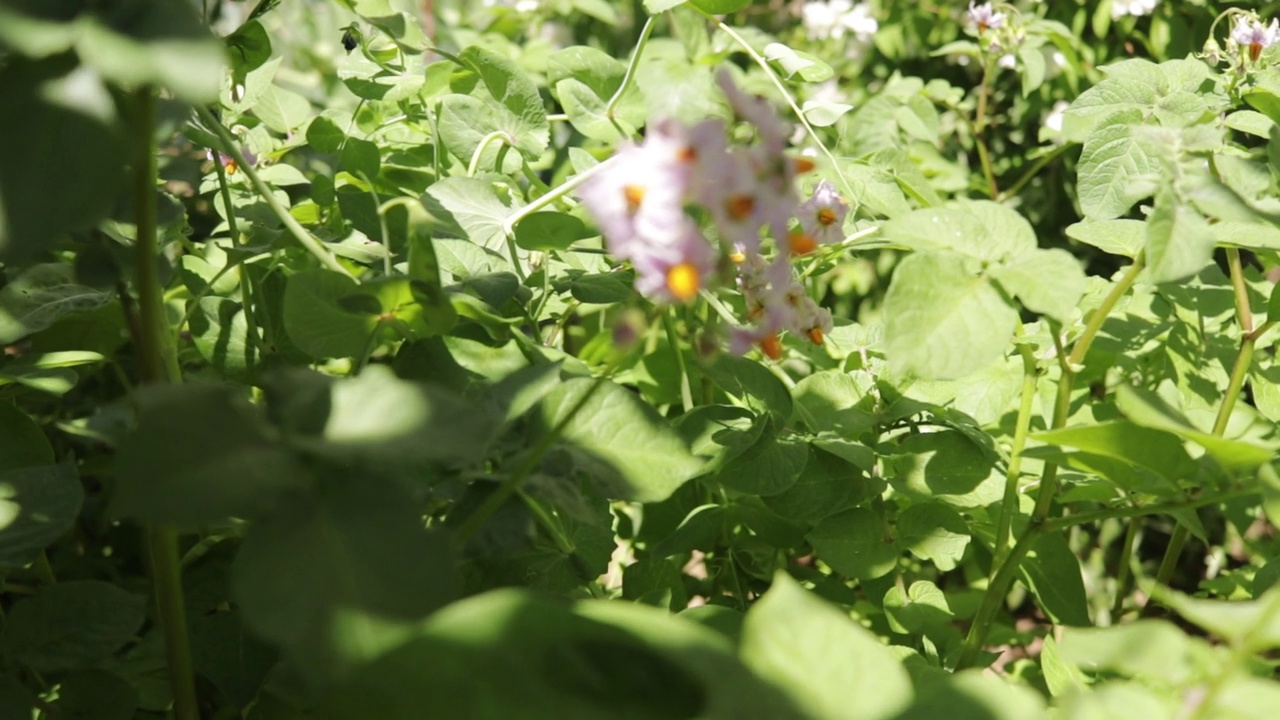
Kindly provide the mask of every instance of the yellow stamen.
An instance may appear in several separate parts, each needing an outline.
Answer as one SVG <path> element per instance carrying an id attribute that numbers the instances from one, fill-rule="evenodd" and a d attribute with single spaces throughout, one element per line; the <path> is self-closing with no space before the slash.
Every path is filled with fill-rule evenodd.
<path id="1" fill-rule="evenodd" d="M 835 223 L 837 219 L 835 211 L 829 208 L 821 208 L 817 214 L 817 219 L 823 226 L 829 226 Z"/>
<path id="2" fill-rule="evenodd" d="M 667 287 L 675 298 L 681 301 L 686 301 L 696 296 L 700 288 L 700 275 L 697 268 L 691 263 L 681 263 L 670 268 L 667 273 Z"/>
<path id="3" fill-rule="evenodd" d="M 812 342 L 818 345 L 822 345 L 824 341 L 824 335 L 822 329 L 819 327 L 815 327 L 808 330 L 808 335 Z"/>
<path id="4" fill-rule="evenodd" d="M 793 164 L 794 168 L 797 173 L 806 173 L 811 171 L 816 167 L 816 163 L 811 159 L 807 157 L 797 157 L 793 159 Z"/>
<path id="5" fill-rule="evenodd" d="M 238 163 L 234 160 L 228 160 L 225 166 L 226 172 L 229 175 L 233 175 L 237 172 L 238 168 Z"/>
<path id="6" fill-rule="evenodd" d="M 779 360 L 782 355 L 782 351 L 781 344 L 776 334 L 772 334 L 760 340 L 760 346 L 761 350 L 765 356 L 772 360 Z"/>
<path id="7" fill-rule="evenodd" d="M 811 237 L 801 232 L 792 232 L 789 237 L 789 245 L 791 252 L 797 255 L 805 255 L 812 252 L 816 249 L 817 245 L 816 241 Z"/>
<path id="8" fill-rule="evenodd" d="M 645 195 L 645 190 L 643 187 L 634 185 L 626 185 L 623 189 L 624 195 L 627 202 L 629 211 L 633 213 L 637 211 L 643 200 Z"/>
<path id="9" fill-rule="evenodd" d="M 745 254 L 740 252 L 730 253 L 729 258 L 733 263 L 738 264 L 745 262 Z"/>
<path id="10" fill-rule="evenodd" d="M 692 162 L 696 160 L 698 156 L 698 152 L 696 148 L 689 146 L 684 146 L 677 153 L 677 159 L 682 162 Z"/>

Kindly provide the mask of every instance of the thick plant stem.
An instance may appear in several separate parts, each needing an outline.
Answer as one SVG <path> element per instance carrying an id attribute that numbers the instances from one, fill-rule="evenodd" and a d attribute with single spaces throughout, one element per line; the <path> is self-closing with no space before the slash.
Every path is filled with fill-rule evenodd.
<path id="1" fill-rule="evenodd" d="M 152 88 L 144 86 L 135 93 L 134 151 L 135 213 L 137 236 L 135 243 L 136 280 L 139 326 L 137 353 L 141 376 L 145 383 L 178 382 L 181 376 L 171 335 L 165 321 L 162 294 L 156 267 L 158 252 L 156 221 L 156 168 L 153 135 L 155 127 L 155 100 Z M 159 620 L 164 636 L 170 679 L 174 696 L 174 715 L 177 720 L 199 720 L 177 545 L 177 535 L 171 528 L 153 527 L 147 530 L 153 583 Z"/>
<path id="2" fill-rule="evenodd" d="M 1239 249 L 1228 247 L 1226 252 L 1241 335 L 1240 347 L 1231 374 L 1228 385 L 1211 431 L 1214 436 L 1221 438 L 1224 434 L 1248 373 L 1251 367 L 1257 336 L 1254 332 L 1253 319 Z M 1176 524 L 1157 572 L 1156 581 L 1159 585 L 1167 585 L 1176 569 L 1178 559 L 1191 533 L 1183 524 Z"/>
<path id="3" fill-rule="evenodd" d="M 1012 529 L 1012 521 L 1018 510 L 1018 480 L 1021 473 L 1022 453 L 1028 436 L 1038 377 L 1037 361 L 1027 345 L 1019 345 L 1019 350 L 1023 360 L 1024 370 L 1020 402 L 1007 472 L 1005 489 L 995 542 L 995 554 L 993 568 L 1002 565 L 1009 549 Z"/>
<path id="4" fill-rule="evenodd" d="M 957 669 L 963 669 L 974 662 L 986 639 L 993 621 L 1024 558 L 1040 535 L 1054 530 L 1047 520 L 1058 489 L 1056 463 L 1045 463 L 1035 505 L 1025 530 L 1011 551 L 995 567 L 982 601 L 966 636 L 957 663 Z M 1134 284 L 1144 265 L 1144 256 L 1140 254 L 1090 317 L 1082 334 L 1076 341 L 1069 356 L 1063 364 L 1055 406 L 1052 427 L 1056 429 L 1065 426 L 1070 413 L 1069 407 L 1075 373 L 1082 364 L 1094 339 L 1111 311 Z"/>
<path id="5" fill-rule="evenodd" d="M 1131 519 L 1125 523 L 1126 529 L 1116 579 L 1116 590 L 1111 613 L 1111 620 L 1113 624 L 1123 611 L 1130 574 L 1130 569 L 1139 523 L 1136 519 Z"/>

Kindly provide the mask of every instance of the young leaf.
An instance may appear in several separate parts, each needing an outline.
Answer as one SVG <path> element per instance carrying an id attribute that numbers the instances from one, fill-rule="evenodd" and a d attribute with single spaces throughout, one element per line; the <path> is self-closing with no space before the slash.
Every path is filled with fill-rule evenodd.
<path id="1" fill-rule="evenodd" d="M 917 253 L 906 258 L 897 268 L 885 300 L 886 352 L 889 362 L 901 371 L 927 379 L 954 379 L 982 369 L 1005 353 L 1017 321 L 1017 315 L 986 277 L 972 274 L 965 266 L 965 258 L 954 253 Z"/>
<path id="2" fill-rule="evenodd" d="M 1046 315 L 1064 324 L 1069 322 L 1085 290 L 1086 278 L 1080 264 L 1070 253 L 1060 249 L 1049 249 L 1032 252 L 992 269 L 992 277 L 1008 292 L 1016 296 L 1027 309 Z"/>
<path id="3" fill-rule="evenodd" d="M 61 582 L 44 588 L 35 596 L 18 602 L 8 614 L 5 633 L 0 644 L 9 660 L 41 673 L 50 673 L 89 668 L 110 655 L 130 640 L 140 628 L 145 618 L 146 601 L 144 597 L 129 593 L 110 583 L 93 580 Z"/>
<path id="4" fill-rule="evenodd" d="M 746 615 L 740 651 L 745 663 L 756 672 L 785 690 L 805 711 L 809 717 L 819 720 L 885 720 L 898 717 L 911 701 L 912 689 L 908 675 L 896 657 L 876 637 L 853 621 L 846 614 L 805 590 L 785 573 L 779 572 L 764 596 Z"/>
<path id="5" fill-rule="evenodd" d="M 1079 163 L 1078 190 L 1082 212 L 1089 220 L 1107 220 L 1121 217 L 1138 201 L 1151 195 L 1156 189 L 1155 178 L 1161 169 L 1160 165 L 1133 136 L 1132 126 L 1143 121 L 1139 110 L 1125 110 L 1106 117 L 1085 141 Z"/>
<path id="6" fill-rule="evenodd" d="M 1211 262 L 1215 241 L 1212 229 L 1204 217 L 1193 208 L 1180 201 L 1170 184 L 1166 182 L 1157 189 L 1154 208 L 1147 222 L 1147 236 L 1146 251 L 1150 276 L 1153 282 L 1174 282 L 1198 273 Z"/>

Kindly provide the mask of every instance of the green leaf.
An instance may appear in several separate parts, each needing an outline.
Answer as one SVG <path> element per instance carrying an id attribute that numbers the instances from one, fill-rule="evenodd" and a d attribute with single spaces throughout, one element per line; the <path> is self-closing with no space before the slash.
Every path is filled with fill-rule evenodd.
<path id="1" fill-rule="evenodd" d="M 757 416 L 747 409 L 729 405 L 701 405 L 678 417 L 674 422 L 675 427 L 695 455 L 703 458 L 705 463 L 699 475 L 716 471 L 727 463 L 740 455 L 758 440 L 766 423 L 757 421 Z"/>
<path id="2" fill-rule="evenodd" d="M 1147 221 L 1147 233 L 1146 254 L 1148 262 L 1148 271 L 1153 282 L 1174 282 L 1195 274 L 1204 269 L 1212 260 L 1215 238 L 1212 230 L 1206 219 L 1193 208 L 1179 200 L 1170 184 L 1165 182 L 1156 193 L 1155 206 Z"/>
<path id="3" fill-rule="evenodd" d="M 940 432 L 910 435 L 900 445 L 892 460 L 893 474 L 892 479 L 895 489 L 926 499 L 937 499 L 955 507 L 981 507 L 996 501 L 1003 495 L 1004 475 L 996 469 L 994 453 L 984 449 L 960 432 L 949 430 Z"/>
<path id="4" fill-rule="evenodd" d="M 366 293 L 350 278 L 330 270 L 311 269 L 290 276 L 285 289 L 283 305 L 283 320 L 290 339 L 303 351 L 315 358 L 346 357 L 359 357 L 370 344 L 373 334 L 379 330 L 382 308 L 376 299 Z M 353 301 L 361 299 L 367 301 L 359 305 Z"/>
<path id="5" fill-rule="evenodd" d="M 897 544 L 922 560 L 934 562 L 938 569 L 945 572 L 954 569 L 963 556 L 970 539 L 969 529 L 960 514 L 946 505 L 938 503 L 923 503 L 912 505 L 897 516 Z"/>
<path id="6" fill-rule="evenodd" d="M 313 114 L 310 102 L 303 96 L 275 85 L 271 85 L 264 90 L 252 107 L 253 113 L 270 129 L 281 134 L 288 134 L 301 125 Z"/>
<path id="7" fill-rule="evenodd" d="M 566 250 L 577 241 L 595 236 L 586 226 L 581 219 L 567 213 L 553 212 L 536 212 L 522 218 L 515 228 L 515 240 L 517 245 L 528 250 Z"/>
<path id="8" fill-rule="evenodd" d="M 648 502 L 662 501 L 698 473 L 704 463 L 691 453 L 681 438 L 653 408 L 619 385 L 605 380 L 592 392 L 595 381 L 579 378 L 564 382 L 543 399 L 540 414 L 545 432 L 564 423 L 560 438 L 579 465 L 600 485 L 602 493 L 611 498 Z"/>
<path id="9" fill-rule="evenodd" d="M 798 51 L 780 43 L 773 42 L 766 45 L 763 50 L 763 55 L 775 68 L 783 78 L 788 79 L 798 78 L 804 81 L 813 83 L 822 82 L 833 77 L 834 72 L 830 66 L 813 55 L 802 51 Z"/>
<path id="10" fill-rule="evenodd" d="M 1216 635 L 1232 646 L 1241 648 L 1251 653 L 1267 651 L 1280 647 L 1280 591 L 1271 590 L 1255 600 L 1245 601 L 1232 601 L 1204 598 L 1195 598 L 1162 586 L 1154 586 L 1151 592 L 1153 599 L 1171 609 L 1187 621 Z"/>
<path id="11" fill-rule="evenodd" d="M 1166 479 L 1174 481 L 1193 476 L 1197 469 L 1176 435 L 1124 421 L 1111 421 L 1088 426 L 1066 428 L 1033 434 L 1033 438 L 1050 444 L 1074 448 L 1152 470 Z"/>
<path id="12" fill-rule="evenodd" d="M 820 449 L 824 443 L 817 443 L 808 453 L 808 462 L 793 484 L 784 492 L 765 498 L 766 506 L 784 518 L 812 523 L 867 501 L 883 492 L 885 485 L 883 480 L 871 477 L 866 471 L 831 453 Z"/>
<path id="13" fill-rule="evenodd" d="M 781 380 L 760 363 L 722 352 L 711 366 L 703 368 L 703 372 L 727 394 L 740 398 L 750 407 L 760 412 L 768 412 L 781 422 L 789 421 L 794 410 L 791 394 Z"/>
<path id="14" fill-rule="evenodd" d="M 644 0 L 643 4 L 646 10 L 652 15 L 656 15 L 683 4 L 688 0 Z"/>
<path id="15" fill-rule="evenodd" d="M 1065 658 L 1054 638 L 1050 635 L 1045 637 L 1041 652 L 1040 663 L 1042 672 L 1051 695 L 1056 698 L 1077 690 L 1085 690 L 1088 685 L 1088 679 L 1079 667 Z"/>
<path id="16" fill-rule="evenodd" d="M 1069 322 L 1086 288 L 1086 278 L 1079 262 L 1067 251 L 1060 249 L 1050 249 L 1033 252 L 992 269 L 992 278 L 1008 292 L 1016 296 L 1027 309 L 1046 315 L 1064 324 Z"/>
<path id="17" fill-rule="evenodd" d="M 838 573 L 860 579 L 871 579 L 880 577 L 892 571 L 897 562 L 899 550 L 892 540 L 887 539 L 884 521 L 876 512 L 863 508 L 855 508 L 825 518 L 806 536 L 819 558 Z"/>
<path id="18" fill-rule="evenodd" d="M 1105 118 L 1085 141 L 1079 163 L 1078 193 L 1082 212 L 1088 220 L 1107 220 L 1121 217 L 1138 201 L 1150 196 L 1156 189 L 1155 177 L 1161 172 L 1160 164 L 1134 137 L 1133 126 L 1141 122 L 1143 114 L 1135 109 L 1116 113 Z"/>
<path id="19" fill-rule="evenodd" d="M 308 480 L 292 455 L 272 440 L 268 426 L 256 406 L 249 403 L 235 387 L 190 384 L 178 386 L 154 386 L 141 389 L 134 395 L 138 410 L 137 428 L 121 441 L 115 459 L 116 486 L 113 508 L 118 514 L 146 521 L 185 527 L 195 527 L 233 517 L 248 517 L 271 506 L 282 493 L 305 485 Z"/>
<path id="20" fill-rule="evenodd" d="M 719 15 L 733 13 L 751 6 L 751 0 L 691 0 L 691 4 L 706 13 Z"/>
<path id="21" fill-rule="evenodd" d="M 985 276 L 975 275 L 965 267 L 965 259 L 958 254 L 941 252 L 911 255 L 899 264 L 885 299 L 886 355 L 890 363 L 901 371 L 927 379 L 954 379 L 982 369 L 1006 353 L 1017 322 L 1017 313 L 1005 301 Z"/>
<path id="22" fill-rule="evenodd" d="M 41 673 L 49 673 L 88 668 L 112 654 L 126 643 L 138 632 L 145 618 L 146 599 L 106 582 L 87 580 L 61 582 L 45 587 L 34 597 L 20 601 L 8 613 L 5 632 L 0 644 L 9 660 Z"/>
<path id="23" fill-rule="evenodd" d="M 371 180 L 377 178 L 381 167 L 381 160 L 379 148 L 375 143 L 357 138 L 347 138 L 341 149 L 339 161 L 342 169 L 357 177 L 362 177 Z"/>
<path id="24" fill-rule="evenodd" d="M 1145 221 L 1124 219 L 1097 221 L 1084 221 L 1073 224 L 1066 228 L 1066 234 L 1073 239 L 1093 246 L 1112 254 L 1135 258 L 1145 245 L 1146 239 L 1146 226 Z"/>
<path id="25" fill-rule="evenodd" d="M 765 595 L 750 608 L 744 623 L 740 652 L 744 662 L 757 673 L 783 689 L 800 705 L 809 717 L 822 720 L 874 720 L 894 718 L 911 702 L 912 690 L 909 676 L 892 652 L 874 635 L 850 619 L 848 615 L 805 590 L 783 572 L 779 572 Z"/>
<path id="26" fill-rule="evenodd" d="M 58 717 L 70 720 L 132 720 L 139 703 L 139 692 L 127 681 L 116 674 L 102 670 L 88 670 L 71 674 L 60 679 L 57 700 L 53 705 Z"/>
<path id="27" fill-rule="evenodd" d="M 514 62 L 480 46 L 472 46 L 463 50 L 458 56 L 461 63 L 477 74 L 491 95 L 506 112 L 495 119 L 500 129 L 510 133 L 513 145 L 530 161 L 535 160 L 547 149 L 549 141 L 549 125 L 541 96 L 536 85 Z"/>
<path id="28" fill-rule="evenodd" d="M 794 438 L 782 438 L 771 433 L 755 443 L 735 458 L 724 465 L 714 477 L 715 482 L 733 491 L 754 495 L 765 496 L 777 495 L 793 485 L 807 462 L 809 445 Z"/>
<path id="29" fill-rule="evenodd" d="M 223 377 L 243 377 L 255 366 L 257 359 L 257 349 L 249 334 L 248 320 L 240 303 L 224 297 L 203 297 L 191 313 L 188 326 L 196 349 Z"/>
<path id="30" fill-rule="evenodd" d="M 990 201 L 956 200 L 944 207 L 921 208 L 884 224 L 881 229 L 885 237 L 893 242 L 917 251 L 949 251 L 990 263 L 1005 263 L 1032 253 L 1037 245 L 1034 229 L 1024 217 L 1015 211 Z"/>
<path id="31" fill-rule="evenodd" d="M 231 703 L 239 707 L 248 707 L 257 695 L 267 674 L 276 663 L 278 655 L 273 648 L 248 631 L 238 610 L 227 612 L 206 613 L 189 619 L 193 661 L 196 671 L 221 691 Z"/>
<path id="32" fill-rule="evenodd" d="M 10 137 L 22 137 L 24 142 L 0 143 L 0 260 L 10 262 L 37 258 L 65 233 L 85 229 L 103 219 L 112 210 L 118 189 L 125 180 L 127 144 L 116 121 L 114 102 L 100 78 L 89 68 L 70 69 L 65 62 L 32 63 L 20 58 L 11 58 L 0 71 L 0 125 Z M 0 343 L 12 342 L 14 330 L 9 285 L 0 291 Z"/>
<path id="33" fill-rule="evenodd" d="M 333 121 L 325 117 L 316 117 L 309 125 L 306 134 L 307 143 L 317 152 L 328 153 L 335 152 L 340 149 L 347 138 L 345 134 Z"/>
<path id="34" fill-rule="evenodd" d="M 1126 676 L 1146 679 L 1160 679 L 1178 687 L 1191 681 L 1191 638 L 1171 622 L 1151 619 L 1140 619 L 1131 623 L 1104 628 L 1064 628 L 1060 644 L 1062 658 L 1078 666 L 1097 671 L 1112 671 Z"/>
<path id="35" fill-rule="evenodd" d="M 804 378 L 791 389 L 797 409 L 797 413 L 814 432 L 830 431 L 847 438 L 855 439 L 875 425 L 878 419 L 863 400 L 868 398 L 869 387 L 865 382 L 861 384 L 850 374 L 837 370 L 828 370 L 814 373 Z"/>
<path id="36" fill-rule="evenodd" d="M 714 720 L 761 717 L 779 720 L 799 720 L 806 717 L 780 691 L 742 666 L 728 640 L 712 630 L 660 610 L 629 603 L 594 601 L 573 605 L 517 590 L 500 590 L 470 598 L 438 612 L 406 643 L 356 673 L 350 680 L 333 687 L 317 705 L 326 720 L 373 717 L 383 720 L 455 720 L 459 718 L 518 717 L 534 720 L 595 720 L 606 717 L 646 719 L 699 717 Z"/>
<path id="37" fill-rule="evenodd" d="M 1070 142 L 1083 142 L 1099 127 L 1106 124 L 1121 112 L 1132 113 L 1127 116 L 1141 118 L 1143 109 L 1153 106 L 1157 102 L 1159 89 L 1165 84 L 1165 78 L 1156 65 L 1146 60 L 1135 60 L 1108 66 L 1109 77 L 1083 93 L 1074 100 L 1064 116 L 1063 125 L 1063 137 Z"/>
<path id="38" fill-rule="evenodd" d="M 77 284 L 73 279 L 71 265 L 50 263 L 34 265 L 0 289 L 0 344 L 10 344 L 26 336 L 47 328 L 63 317 L 97 309 L 111 300 L 112 294 Z"/>
<path id="39" fill-rule="evenodd" d="M 450 601 L 455 592 L 448 540 L 424 527 L 421 514 L 404 491 L 389 483 L 358 482 L 355 478 L 343 478 L 317 495 L 297 495 L 251 526 L 232 567 L 231 590 L 247 625 L 257 634 L 288 649 L 305 648 L 309 641 L 329 638 L 339 613 L 357 611 L 388 620 L 413 621 Z"/>
<path id="40" fill-rule="evenodd" d="M 511 210 L 496 194 L 489 183 L 474 178 L 460 177 L 449 177 L 431 185 L 422 199 L 431 213 L 446 224 L 444 229 L 450 230 L 457 236 L 467 238 L 477 245 L 506 254 L 504 221 Z"/>
<path id="41" fill-rule="evenodd" d="M 1030 553 L 1019 568 L 1021 576 L 1035 595 L 1040 607 L 1053 622 L 1060 625 L 1089 626 L 1091 622 L 1088 612 L 1088 605 L 1079 561 L 1068 545 L 1065 536 L 1060 533 L 1043 534 L 1033 542 Z"/>
<path id="42" fill-rule="evenodd" d="M 7 471 L 42 465 L 53 465 L 55 458 L 52 447 L 38 424 L 25 413 L 10 402 L 0 402 L 0 466 Z"/>
<path id="43" fill-rule="evenodd" d="M 883 599 L 883 606 L 891 627 L 896 632 L 907 634 L 923 634 L 940 631 L 945 628 L 953 621 L 954 617 L 944 594 L 934 583 L 927 581 L 915 581 L 905 592 L 897 586 L 889 588 Z"/>
<path id="44" fill-rule="evenodd" d="M 71 528 L 79 514 L 83 497 L 83 492 L 77 473 L 71 464 L 18 467 L 0 472 L 0 571 L 20 569 L 35 560 L 39 553 Z M 48 447 L 42 435 L 40 439 Z"/>
<path id="45" fill-rule="evenodd" d="M 447 333 L 457 324 L 457 313 L 443 287 L 439 259 L 433 239 L 424 225 L 415 222 L 412 226 L 409 242 L 408 274 L 410 278 L 409 287 L 413 298 L 421 308 L 421 320 L 425 326 L 419 336 L 425 337 Z"/>
<path id="46" fill-rule="evenodd" d="M 935 720 L 942 717 L 951 720 L 1035 720 L 1044 717 L 1044 703 L 1036 692 L 1028 687 L 1015 684 L 972 668 L 950 676 L 942 675 L 931 691 L 921 697 L 905 712 L 897 716 L 894 720 Z"/>
<path id="47" fill-rule="evenodd" d="M 591 88 L 574 78 L 567 78 L 556 83 L 555 88 L 568 119 L 574 128 L 589 138 L 606 141 L 614 141 L 634 135 L 637 127 L 643 124 L 643 111 L 637 103 L 629 102 L 625 112 L 614 111 L 612 120 L 608 111 L 608 102 L 610 97 L 597 95 Z"/>
<path id="48" fill-rule="evenodd" d="M 609 304 L 625 302 L 633 297 L 632 285 L 628 276 L 623 276 L 628 280 L 620 279 L 618 272 L 585 274 L 574 277 L 570 285 L 570 292 L 574 299 L 586 304 Z"/>
<path id="49" fill-rule="evenodd" d="M 1178 411 L 1153 392 L 1122 383 L 1117 389 L 1116 403 L 1120 411 L 1134 423 L 1147 427 L 1169 432 L 1202 445 L 1210 455 L 1223 467 L 1230 470 L 1250 470 L 1273 459 L 1277 449 L 1273 447 L 1262 447 L 1246 441 L 1225 438 L 1198 430 Z"/>

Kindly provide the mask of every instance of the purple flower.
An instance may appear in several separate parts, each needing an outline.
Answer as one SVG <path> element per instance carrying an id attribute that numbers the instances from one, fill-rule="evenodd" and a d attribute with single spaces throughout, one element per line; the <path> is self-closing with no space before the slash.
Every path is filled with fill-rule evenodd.
<path id="1" fill-rule="evenodd" d="M 1257 19 L 1238 18 L 1231 34 L 1231 38 L 1240 46 L 1248 49 L 1250 60 L 1257 62 L 1263 50 L 1280 40 L 1280 21 L 1272 20 L 1270 24 L 1265 26 Z"/>
<path id="2" fill-rule="evenodd" d="M 1002 27 L 1006 17 L 1004 13 L 995 12 L 991 3 L 987 1 L 979 6 L 970 1 L 967 13 L 969 23 L 975 27 L 980 33 L 988 29 L 996 29 Z"/>
<path id="3" fill-rule="evenodd" d="M 848 211 L 848 205 L 829 181 L 822 180 L 815 188 L 812 196 L 799 206 L 799 216 L 802 232 L 806 237 L 816 243 L 825 245 L 838 243 L 844 239 L 843 223 Z M 793 243 L 793 250 L 799 251 Z"/>

